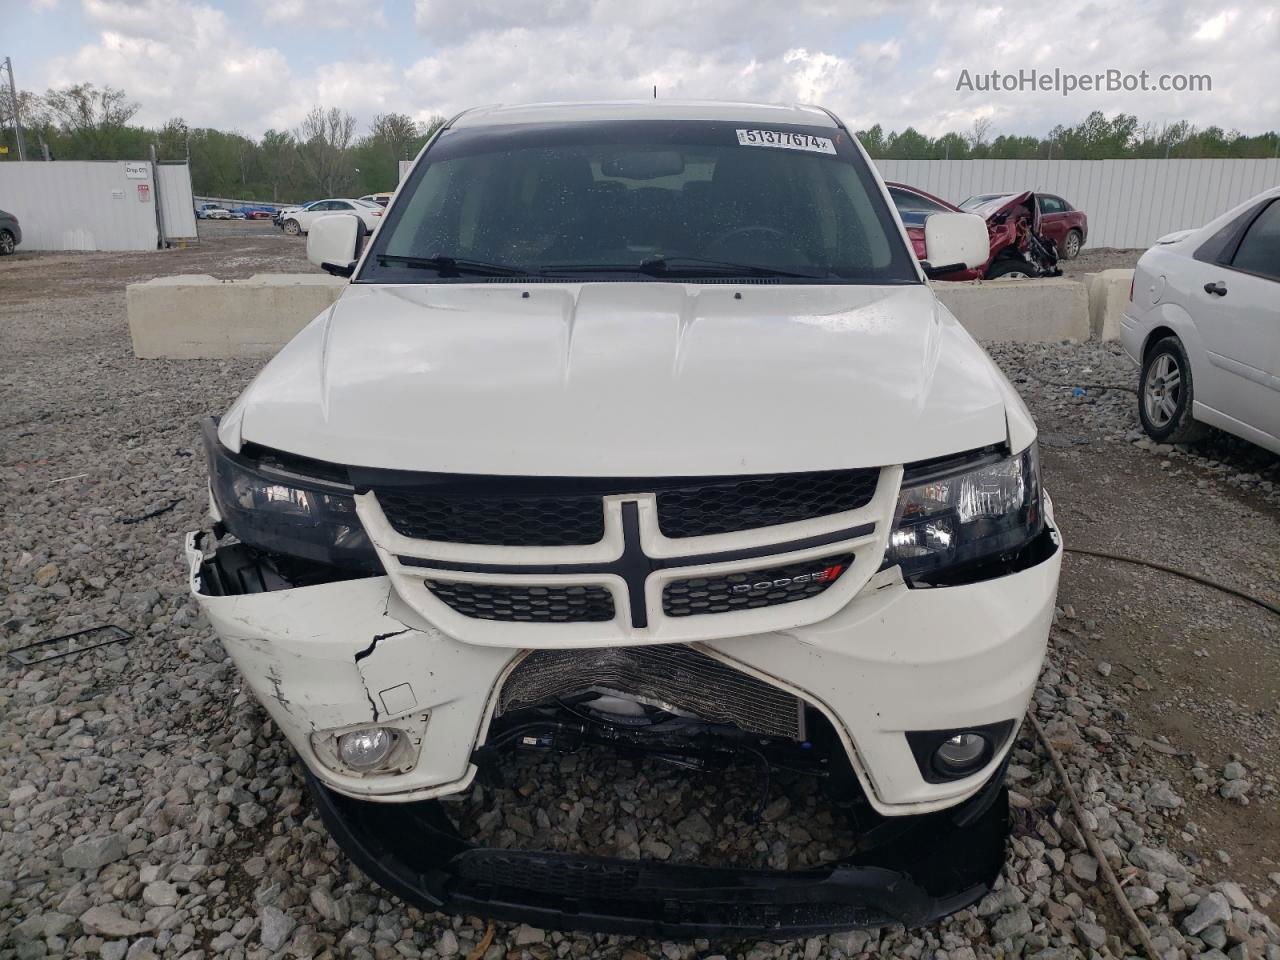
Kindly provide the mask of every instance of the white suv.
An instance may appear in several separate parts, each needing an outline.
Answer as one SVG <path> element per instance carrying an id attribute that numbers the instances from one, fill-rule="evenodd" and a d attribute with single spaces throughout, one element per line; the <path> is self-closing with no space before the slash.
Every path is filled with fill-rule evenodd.
<path id="1" fill-rule="evenodd" d="M 981 264 L 989 253 L 985 224 L 972 214 L 937 213 L 924 226 L 935 264 L 918 264 L 882 182 L 848 128 L 817 107 L 649 101 L 475 109 L 448 122 L 423 150 L 371 241 L 349 215 L 312 223 L 308 256 L 351 282 L 340 298 L 276 356 L 206 436 L 215 525 L 188 538 L 191 587 L 250 687 L 302 757 L 320 814 L 351 858 L 387 889 L 424 908 L 522 918 L 539 925 L 696 935 L 754 931 L 776 936 L 895 922 L 918 925 L 975 901 L 999 875 L 1008 821 L 1003 769 L 1040 668 L 1054 608 L 1062 550 L 1039 474 L 1035 426 L 1012 386 L 932 292 L 925 275 Z M 819 775 L 857 819 L 860 844 L 820 870 L 788 873 L 473 847 L 435 799 L 469 789 L 478 767 L 506 749 L 566 750 L 601 743 L 671 758 L 722 756 Z"/>

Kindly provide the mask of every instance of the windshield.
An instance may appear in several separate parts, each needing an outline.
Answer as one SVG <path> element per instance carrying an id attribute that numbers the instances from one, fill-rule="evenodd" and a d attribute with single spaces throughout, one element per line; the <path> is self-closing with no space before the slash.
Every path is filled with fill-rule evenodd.
<path id="1" fill-rule="evenodd" d="M 867 165 L 847 134 L 837 128 L 771 124 L 766 131 L 745 123 L 702 121 L 611 121 L 463 128 L 444 132 L 414 169 L 375 239 L 356 281 L 421 283 L 475 280 L 475 275 L 569 279 L 685 280 L 700 277 L 776 277 L 778 282 L 861 283 L 919 282 L 913 260 Z"/>

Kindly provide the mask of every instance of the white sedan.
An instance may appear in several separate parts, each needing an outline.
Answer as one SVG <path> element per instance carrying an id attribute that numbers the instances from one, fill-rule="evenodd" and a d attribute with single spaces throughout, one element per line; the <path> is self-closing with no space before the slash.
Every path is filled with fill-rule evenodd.
<path id="1" fill-rule="evenodd" d="M 1200 228 L 1164 236 L 1141 257 L 1136 270 L 1129 305 L 1121 319 L 1121 336 L 1126 351 L 1141 367 L 1138 404 L 1141 423 L 1151 439 L 1170 443 L 1195 441 L 1209 424 L 1280 454 L 1280 190 L 1277 186 Z"/>
<path id="2" fill-rule="evenodd" d="M 311 203 L 305 207 L 286 211 L 281 217 L 281 227 L 287 235 L 294 236 L 307 233 L 312 223 L 321 216 L 344 213 L 356 215 L 361 219 L 367 232 L 372 233 L 380 223 L 385 210 L 378 204 L 358 199 L 328 199 Z"/>

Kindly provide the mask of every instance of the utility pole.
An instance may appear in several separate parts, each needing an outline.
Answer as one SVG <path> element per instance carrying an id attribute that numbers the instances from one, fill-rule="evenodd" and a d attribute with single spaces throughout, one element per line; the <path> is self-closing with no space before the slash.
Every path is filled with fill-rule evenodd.
<path id="1" fill-rule="evenodd" d="M 25 153 L 23 135 L 19 115 L 19 107 L 12 66 L 11 59 L 7 56 L 4 62 L 8 75 L 8 82 L 11 100 L 11 108 L 19 161 L 25 160 Z"/>

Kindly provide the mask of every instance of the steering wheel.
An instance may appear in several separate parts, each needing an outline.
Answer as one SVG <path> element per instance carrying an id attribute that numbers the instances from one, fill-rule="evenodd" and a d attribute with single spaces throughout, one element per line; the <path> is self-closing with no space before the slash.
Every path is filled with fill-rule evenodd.
<path id="1" fill-rule="evenodd" d="M 754 233 L 771 235 L 785 242 L 790 243 L 788 235 L 782 230 L 768 226 L 760 225 L 756 226 L 747 226 L 734 228 L 719 235 L 710 241 L 706 246 L 714 248 L 740 235 L 748 235 Z"/>

